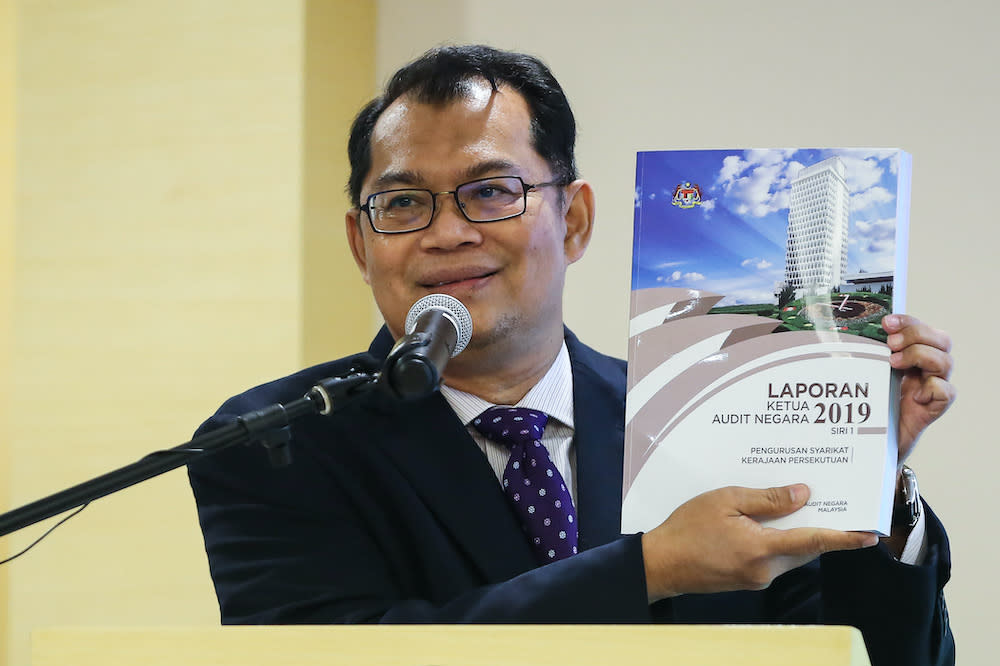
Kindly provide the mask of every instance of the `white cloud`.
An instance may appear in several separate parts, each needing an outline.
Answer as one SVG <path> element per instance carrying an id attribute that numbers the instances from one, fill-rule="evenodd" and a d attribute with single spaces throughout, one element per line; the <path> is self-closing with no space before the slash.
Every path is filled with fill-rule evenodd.
<path id="1" fill-rule="evenodd" d="M 654 268 L 661 269 L 675 267 L 683 265 L 686 262 L 678 261 L 667 261 L 656 265 Z"/>
<path id="2" fill-rule="evenodd" d="M 749 215 L 759 218 L 787 208 L 789 203 L 789 191 L 791 179 L 803 166 L 797 162 L 785 162 L 795 151 L 790 149 L 780 150 L 747 150 L 743 159 L 736 156 L 727 156 L 723 161 L 723 165 L 718 174 L 717 183 L 721 185 L 726 195 L 735 199 L 735 211 L 741 215 Z"/>
<path id="3" fill-rule="evenodd" d="M 898 155 L 899 150 L 890 148 L 850 148 L 846 149 L 840 149 L 836 151 L 837 155 L 853 157 L 859 159 L 873 159 L 877 161 L 883 161 Z"/>
<path id="4" fill-rule="evenodd" d="M 773 265 L 766 260 L 758 257 L 755 257 L 746 259 L 741 262 L 741 267 L 753 267 L 759 270 L 764 270 L 771 267 Z"/>
<path id="5" fill-rule="evenodd" d="M 895 248 L 894 239 L 879 239 L 877 240 L 871 240 L 866 248 L 868 252 L 875 254 L 882 254 L 892 252 Z"/>
<path id="6" fill-rule="evenodd" d="M 894 195 L 884 188 L 880 186 L 874 186 L 862 192 L 850 196 L 850 209 L 853 211 L 863 211 L 875 205 L 894 201 Z"/>
<path id="7" fill-rule="evenodd" d="M 738 208 L 742 213 L 746 213 L 759 218 L 787 206 L 787 192 L 772 192 L 782 171 L 782 165 L 762 165 L 753 168 L 745 175 L 734 180 L 729 186 L 729 194 L 740 202 Z"/>
<path id="8" fill-rule="evenodd" d="M 701 209 L 706 212 L 714 210 L 715 206 L 715 199 L 709 199 L 707 200 L 703 200 L 701 204 Z"/>
<path id="9" fill-rule="evenodd" d="M 878 160 L 874 158 L 860 158 L 845 153 L 839 157 L 844 162 L 847 172 L 846 182 L 850 192 L 862 192 L 878 184 L 881 180 L 884 170 L 879 164 Z"/>
<path id="10" fill-rule="evenodd" d="M 746 150 L 742 156 L 731 155 L 724 158 L 716 182 L 732 202 L 732 209 L 738 214 L 758 218 L 787 209 L 789 205 L 791 182 L 805 166 L 797 161 L 788 161 L 795 151 L 791 149 L 771 150 Z M 849 191 L 854 193 L 851 200 L 852 211 L 865 210 L 876 204 L 891 202 L 893 195 L 880 184 L 888 163 L 890 170 L 895 174 L 898 153 L 894 150 L 853 149 L 836 152 L 847 168 L 847 183 Z"/>
<path id="11" fill-rule="evenodd" d="M 767 149 L 752 149 L 745 152 L 745 159 L 751 164 L 758 164 L 768 166 L 782 164 L 793 155 L 796 149 Z"/>
<path id="12" fill-rule="evenodd" d="M 749 164 L 733 154 L 723 159 L 723 165 L 720 171 L 716 182 L 724 185 L 733 180 L 743 172 Z"/>
<path id="13" fill-rule="evenodd" d="M 862 250 L 867 252 L 879 254 L 888 252 L 894 249 L 896 222 L 895 218 L 889 218 L 872 221 L 856 221 L 855 229 L 859 237 Z"/>
<path id="14" fill-rule="evenodd" d="M 669 281 L 676 282 L 682 280 L 690 282 L 700 281 L 706 279 L 703 274 L 696 272 L 689 272 L 683 273 L 680 271 L 675 271 L 666 279 Z"/>
<path id="15" fill-rule="evenodd" d="M 766 150 L 746 150 L 742 156 L 731 155 L 724 158 L 716 180 L 727 197 L 733 200 L 733 210 L 740 215 L 748 215 L 759 218 L 788 208 L 791 182 L 804 167 L 799 161 L 788 161 L 794 153 L 794 149 Z M 892 194 L 879 185 L 885 172 L 886 163 L 892 173 L 896 173 L 898 151 L 886 149 L 850 149 L 836 152 L 847 168 L 847 188 L 858 197 L 852 200 L 852 210 L 863 210 L 875 204 L 891 201 Z"/>
<path id="16" fill-rule="evenodd" d="M 895 218 L 889 218 L 873 221 L 857 221 L 855 226 L 863 237 L 872 238 L 890 238 L 894 236 L 895 230 Z"/>
<path id="17" fill-rule="evenodd" d="M 889 172 L 894 175 L 898 174 L 899 160 L 900 151 L 898 149 L 886 148 L 857 148 L 855 149 L 842 149 L 830 154 L 836 154 L 842 158 L 846 157 L 852 159 L 867 161 L 883 162 L 887 163 Z"/>
<path id="18" fill-rule="evenodd" d="M 805 168 L 805 165 L 797 161 L 793 160 L 794 161 L 789 162 L 786 169 L 786 176 L 789 182 L 794 179 L 798 176 L 800 171 Z"/>

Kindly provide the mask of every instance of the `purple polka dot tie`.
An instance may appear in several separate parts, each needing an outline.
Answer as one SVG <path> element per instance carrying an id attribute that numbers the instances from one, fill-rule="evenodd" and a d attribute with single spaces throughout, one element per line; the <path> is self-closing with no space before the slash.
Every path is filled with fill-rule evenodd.
<path id="1" fill-rule="evenodd" d="M 563 479 L 540 440 L 548 419 L 545 413 L 525 408 L 494 407 L 487 410 L 474 419 L 472 424 L 485 437 L 509 447 L 512 452 L 503 474 L 502 482 L 505 493 L 519 516 L 526 533 L 531 541 L 538 561 L 543 564 L 571 556 L 577 552 L 577 523 L 571 495 Z"/>

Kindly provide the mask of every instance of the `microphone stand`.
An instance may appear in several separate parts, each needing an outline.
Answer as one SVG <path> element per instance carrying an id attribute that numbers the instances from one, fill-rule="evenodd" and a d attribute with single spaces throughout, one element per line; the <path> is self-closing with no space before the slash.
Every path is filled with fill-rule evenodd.
<path id="1" fill-rule="evenodd" d="M 235 445 L 259 441 L 267 448 L 272 465 L 281 466 L 291 461 L 287 446 L 290 436 L 286 427 L 294 420 L 309 414 L 329 415 L 343 398 L 358 396 L 374 387 L 381 374 L 352 369 L 347 375 L 321 380 L 302 397 L 287 404 L 277 403 L 239 416 L 232 421 L 174 448 L 153 452 L 136 462 L 0 515 L 0 537 L 141 482 L 186 464 L 197 458 Z"/>

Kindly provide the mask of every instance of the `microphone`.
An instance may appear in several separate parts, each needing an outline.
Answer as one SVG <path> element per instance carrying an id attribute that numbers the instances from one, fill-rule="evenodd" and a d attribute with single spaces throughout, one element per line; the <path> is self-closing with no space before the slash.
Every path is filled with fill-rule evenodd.
<path id="1" fill-rule="evenodd" d="M 457 298 L 444 294 L 431 294 L 420 299 L 410 308 L 405 323 L 406 334 L 398 340 L 389 354 L 380 378 L 397 398 L 408 399 L 423 397 L 437 389 L 444 369 L 448 361 L 465 349 L 472 335 L 472 320 L 469 311 Z"/>

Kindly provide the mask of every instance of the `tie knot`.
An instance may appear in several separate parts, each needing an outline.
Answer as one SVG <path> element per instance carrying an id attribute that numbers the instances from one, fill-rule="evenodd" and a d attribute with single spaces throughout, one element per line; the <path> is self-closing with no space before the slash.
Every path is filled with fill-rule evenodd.
<path id="1" fill-rule="evenodd" d="M 510 446 L 540 440 L 548 419 L 548 415 L 534 409 L 511 407 L 493 407 L 485 411 L 473 420 L 472 425 L 482 434 L 493 441 Z"/>

